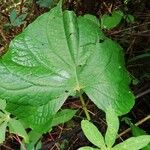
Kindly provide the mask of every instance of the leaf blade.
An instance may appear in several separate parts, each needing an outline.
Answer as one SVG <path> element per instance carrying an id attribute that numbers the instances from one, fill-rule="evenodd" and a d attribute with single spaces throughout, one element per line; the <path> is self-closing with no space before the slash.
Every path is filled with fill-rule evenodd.
<path id="1" fill-rule="evenodd" d="M 115 10 L 117 11 L 113 11 L 111 15 L 111 16 L 107 14 L 103 15 L 101 18 L 101 27 L 107 29 L 111 29 L 117 26 L 118 24 L 119 26 L 119 22 L 120 24 L 122 17 L 123 19 L 123 12 L 119 10 Z"/>
<path id="2" fill-rule="evenodd" d="M 59 124 L 64 123 L 68 121 L 74 116 L 77 111 L 75 110 L 69 109 L 66 109 L 62 110 L 59 112 L 53 117 L 52 124 L 51 126 L 55 126 Z"/>
<path id="3" fill-rule="evenodd" d="M 11 42 L 9 50 L 0 60 L 0 98 L 5 99 L 8 103 L 8 105 L 16 104 L 11 110 L 9 105 L 10 112 L 21 118 L 20 111 L 25 106 L 32 112 L 24 111 L 23 117 L 27 113 L 33 112 L 34 116 L 38 113 L 44 114 L 46 112 L 39 112 L 51 101 L 55 101 L 59 99 L 62 105 L 65 99 L 69 96 L 74 96 L 78 90 L 83 90 L 99 108 L 105 111 L 109 105 L 116 109 L 119 115 L 123 114 L 129 111 L 133 105 L 134 101 L 133 95 L 129 91 L 129 87 L 128 87 L 130 80 L 124 66 L 123 56 L 121 52 L 122 50 L 117 44 L 105 37 L 103 33 L 99 31 L 99 26 L 95 18 L 91 16 L 90 17 L 84 16 L 77 17 L 73 12 L 68 11 L 62 12 L 61 6 L 59 4 L 57 7 L 39 17 Z M 43 116 L 38 115 L 41 121 Z M 14 109 L 19 105 L 18 111 Z M 29 126 L 33 126 L 29 121 Z M 122 69 L 117 68 L 121 65 Z M 112 76 L 112 72 L 114 73 L 114 77 Z M 106 94 L 109 89 L 110 92 Z M 38 111 L 35 110 L 37 106 Z M 104 90 L 100 92 L 102 88 Z M 126 98 L 123 98 L 124 94 Z"/>
<path id="4" fill-rule="evenodd" d="M 82 120 L 81 125 L 83 131 L 88 140 L 96 146 L 102 149 L 106 149 L 106 148 L 103 136 L 102 135 L 94 124 L 91 123 L 87 120 Z"/>
<path id="5" fill-rule="evenodd" d="M 148 135 L 141 135 L 143 136 L 133 137 L 132 137 L 121 143 L 117 145 L 112 149 L 117 150 L 129 150 L 131 148 L 134 150 L 138 150 L 146 146 L 150 141 L 150 136 Z"/>
<path id="6" fill-rule="evenodd" d="M 105 136 L 105 142 L 108 147 L 111 148 L 115 142 L 119 128 L 119 120 L 114 110 L 110 107 L 110 109 L 109 107 L 106 113 L 107 130 Z"/>
<path id="7" fill-rule="evenodd" d="M 19 136 L 23 137 L 24 140 L 27 144 L 29 142 L 29 138 L 28 135 L 20 121 L 19 121 L 15 119 L 10 119 L 9 123 L 8 124 L 9 128 L 9 132 L 15 134 L 19 135 Z"/>
<path id="8" fill-rule="evenodd" d="M 2 122 L 4 123 L 0 124 L 0 144 L 2 144 L 5 140 L 5 136 L 7 124 L 7 122 Z"/>
<path id="9" fill-rule="evenodd" d="M 138 137 L 136 136 L 147 135 L 147 133 L 142 129 L 136 126 L 131 124 L 130 127 L 131 125 L 131 129 L 133 136 Z M 149 150 L 150 148 L 150 142 L 146 147 L 142 148 L 142 150 Z"/>

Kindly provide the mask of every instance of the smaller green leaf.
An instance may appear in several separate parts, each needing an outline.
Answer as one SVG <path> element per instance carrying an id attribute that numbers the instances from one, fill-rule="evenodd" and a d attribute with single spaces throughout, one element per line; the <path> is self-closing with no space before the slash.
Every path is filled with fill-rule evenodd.
<path id="1" fill-rule="evenodd" d="M 10 14 L 10 18 L 9 16 L 12 27 L 13 26 L 18 26 L 22 24 L 27 15 L 27 13 L 22 14 L 18 16 L 17 11 L 14 9 L 13 9 Z"/>
<path id="2" fill-rule="evenodd" d="M 99 149 L 87 146 L 83 147 L 82 147 L 77 150 L 99 150 Z"/>
<path id="3" fill-rule="evenodd" d="M 19 25 L 23 24 L 24 19 L 26 18 L 27 14 L 23 14 L 19 16 L 18 16 L 15 21 L 14 21 L 12 25 L 15 26 L 21 26 Z"/>
<path id="4" fill-rule="evenodd" d="M 150 150 L 150 142 L 149 144 L 142 148 L 142 150 Z"/>
<path id="5" fill-rule="evenodd" d="M 106 149 L 106 148 L 103 136 L 102 135 L 99 131 L 95 125 L 87 120 L 82 120 L 81 125 L 83 131 L 88 140 L 96 146 L 102 149 Z"/>
<path id="6" fill-rule="evenodd" d="M 68 121 L 74 116 L 77 111 L 75 110 L 67 109 L 65 109 L 57 113 L 54 117 L 52 121 L 52 126 L 55 126 L 59 124 L 64 123 Z"/>
<path id="7" fill-rule="evenodd" d="M 9 128 L 9 132 L 15 134 L 19 135 L 19 136 L 23 137 L 23 138 L 26 144 L 27 143 L 29 142 L 29 138 L 28 135 L 20 121 L 19 121 L 15 119 L 11 119 L 8 124 Z"/>
<path id="8" fill-rule="evenodd" d="M 60 145 L 60 149 L 63 150 L 67 149 L 66 148 L 67 145 L 68 147 L 69 141 L 65 139 L 64 139 Z"/>
<path id="9" fill-rule="evenodd" d="M 137 137 L 138 136 L 143 135 L 147 135 L 146 131 L 145 131 L 142 129 L 132 124 L 131 127 L 131 129 L 133 136 Z M 142 150 L 150 150 L 150 142 L 146 147 L 142 148 Z"/>
<path id="10" fill-rule="evenodd" d="M 126 16 L 125 17 L 126 21 L 129 23 L 133 23 L 135 20 L 134 16 L 129 14 Z"/>
<path id="11" fill-rule="evenodd" d="M 136 126 L 132 124 L 131 127 L 131 129 L 133 136 L 137 137 L 138 136 L 143 135 L 147 135 L 147 133 L 143 130 Z"/>
<path id="12" fill-rule="evenodd" d="M 32 130 L 33 131 L 30 131 L 28 135 L 29 137 L 30 143 L 33 142 L 37 143 L 36 142 L 40 139 L 41 136 L 42 138 L 42 133 L 40 133 L 36 131 Z"/>
<path id="13" fill-rule="evenodd" d="M 29 143 L 26 143 L 25 146 L 27 150 L 35 150 L 33 149 L 40 150 L 41 148 L 41 141 L 39 140 L 42 136 L 42 133 L 37 133 L 39 132 L 33 130 L 28 133 L 29 139 Z M 21 150 L 24 150 L 24 148 L 22 145 Z M 40 145 L 40 149 L 39 147 Z"/>
<path id="14" fill-rule="evenodd" d="M 0 110 L 5 110 L 6 106 L 6 101 L 1 99 L 0 100 Z"/>
<path id="15" fill-rule="evenodd" d="M 23 13 L 25 14 L 21 14 L 20 17 L 19 15 L 17 19 L 21 22 L 23 22 L 27 16 L 27 13 Z"/>
<path id="16" fill-rule="evenodd" d="M 10 118 L 10 114 L 6 112 L 7 113 L 4 113 L 0 112 L 0 124 L 4 122 L 9 122 Z"/>
<path id="17" fill-rule="evenodd" d="M 119 22 L 120 24 L 122 17 L 123 19 L 123 12 L 119 10 L 115 10 L 117 11 L 113 11 L 111 15 L 111 16 L 107 14 L 104 14 L 101 18 L 101 28 L 107 29 L 111 29 L 117 26 L 118 24 L 119 26 Z"/>
<path id="18" fill-rule="evenodd" d="M 117 135 L 117 134 L 119 127 L 119 120 L 114 110 L 114 108 L 113 110 L 110 106 L 106 112 L 106 117 L 107 127 L 108 125 L 105 137 L 105 142 L 108 147 L 111 148 L 115 142 Z"/>
<path id="19" fill-rule="evenodd" d="M 9 19 L 10 19 L 11 24 L 13 24 L 13 23 L 17 17 L 17 12 L 14 8 L 10 13 Z"/>
<path id="20" fill-rule="evenodd" d="M 132 150 L 138 150 L 146 146 L 150 141 L 150 135 L 141 135 L 143 136 L 133 137 L 132 137 L 121 143 L 117 145 L 112 149 L 114 150 L 130 150 L 132 147 Z"/>
<path id="21" fill-rule="evenodd" d="M 2 144 L 5 140 L 5 136 L 7 124 L 7 122 L 2 122 L 4 123 L 0 124 L 0 144 Z"/>

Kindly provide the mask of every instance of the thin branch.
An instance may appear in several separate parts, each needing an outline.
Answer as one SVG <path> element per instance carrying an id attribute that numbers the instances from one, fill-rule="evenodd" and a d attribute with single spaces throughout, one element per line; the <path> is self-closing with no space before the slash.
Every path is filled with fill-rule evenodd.
<path id="1" fill-rule="evenodd" d="M 20 15 L 22 13 L 22 9 L 24 4 L 24 0 L 21 0 L 19 13 Z"/>
<path id="2" fill-rule="evenodd" d="M 147 22 L 136 26 L 134 26 L 127 28 L 117 31 L 110 33 L 108 34 L 112 35 L 116 34 L 127 31 L 133 29 L 143 26 L 148 25 L 150 24 L 150 22 Z"/>
<path id="3" fill-rule="evenodd" d="M 145 91 L 140 93 L 135 96 L 136 98 L 137 99 L 149 93 L 150 93 L 150 89 L 148 89 Z"/>
<path id="4" fill-rule="evenodd" d="M 148 120 L 150 119 L 150 115 L 147 116 L 136 123 L 135 126 L 138 126 L 142 124 Z M 130 131 L 131 131 L 131 128 L 129 128 L 127 129 L 121 133 L 119 134 L 117 138 L 119 138 Z"/>
<path id="5" fill-rule="evenodd" d="M 8 42 L 6 37 L 2 29 L 1 28 L 0 26 L 0 34 L 3 39 L 6 43 Z"/>

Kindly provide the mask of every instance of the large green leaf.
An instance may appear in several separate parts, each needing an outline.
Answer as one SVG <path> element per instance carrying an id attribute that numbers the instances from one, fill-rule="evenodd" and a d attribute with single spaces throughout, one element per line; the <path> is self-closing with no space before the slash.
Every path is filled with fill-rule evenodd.
<path id="1" fill-rule="evenodd" d="M 99 25 L 97 19 L 93 16 L 82 16 L 78 17 L 71 11 L 64 11 L 63 13 L 60 4 L 49 12 L 44 14 L 39 17 L 11 42 L 9 51 L 0 59 L 0 98 L 5 99 L 8 103 L 7 109 L 20 118 L 24 116 L 25 121 L 35 127 L 37 124 L 49 122 L 49 117 L 56 113 L 68 96 L 73 95 L 78 91 L 84 91 L 99 108 L 105 111 L 108 106 L 111 105 L 119 115 L 126 113 L 132 108 L 134 98 L 128 87 L 130 80 L 124 66 L 124 62 L 121 48 L 118 44 L 107 38 L 103 34 L 99 29 Z"/>
<path id="2" fill-rule="evenodd" d="M 1 100 L 0 98 L 0 110 L 5 110 L 6 106 L 6 101 L 5 100 Z"/>
<path id="3" fill-rule="evenodd" d="M 24 121 L 27 125 L 28 126 L 33 129 L 38 131 L 39 132 L 47 132 L 51 127 L 51 123 L 53 124 L 52 122 L 53 118 L 56 113 L 60 108 L 67 97 L 64 96 L 64 100 L 61 97 L 57 99 L 52 100 L 46 104 L 41 106 L 22 106 L 24 105 L 19 106 L 19 104 L 10 103 L 8 107 L 7 108 L 16 115 Z"/>

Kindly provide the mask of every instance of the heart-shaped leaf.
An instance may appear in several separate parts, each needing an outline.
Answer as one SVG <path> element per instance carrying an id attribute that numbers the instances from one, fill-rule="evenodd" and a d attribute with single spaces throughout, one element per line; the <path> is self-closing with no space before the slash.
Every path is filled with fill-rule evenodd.
<path id="1" fill-rule="evenodd" d="M 17 116 L 26 118 L 26 122 L 33 126 L 36 124 L 44 123 L 49 120 L 50 116 L 57 112 L 65 100 L 70 95 L 75 95 L 76 91 L 84 91 L 94 103 L 101 109 L 105 111 L 110 104 L 116 111 L 118 115 L 126 113 L 131 109 L 134 103 L 134 98 L 128 87 L 130 80 L 124 66 L 124 61 L 121 48 L 118 44 L 107 38 L 104 35 L 99 29 L 98 20 L 93 16 L 81 16 L 77 17 L 72 11 L 64 11 L 63 13 L 60 4 L 49 12 L 44 14 L 39 17 L 11 42 L 9 51 L 0 59 L 0 98 L 5 99 L 8 103 L 7 109 Z"/>
<path id="2" fill-rule="evenodd" d="M 117 24 L 118 26 L 121 21 L 124 15 L 122 11 L 118 10 L 114 11 L 113 11 L 111 15 L 105 14 L 101 17 L 101 28 L 107 29 L 111 29 L 117 26 Z"/>

